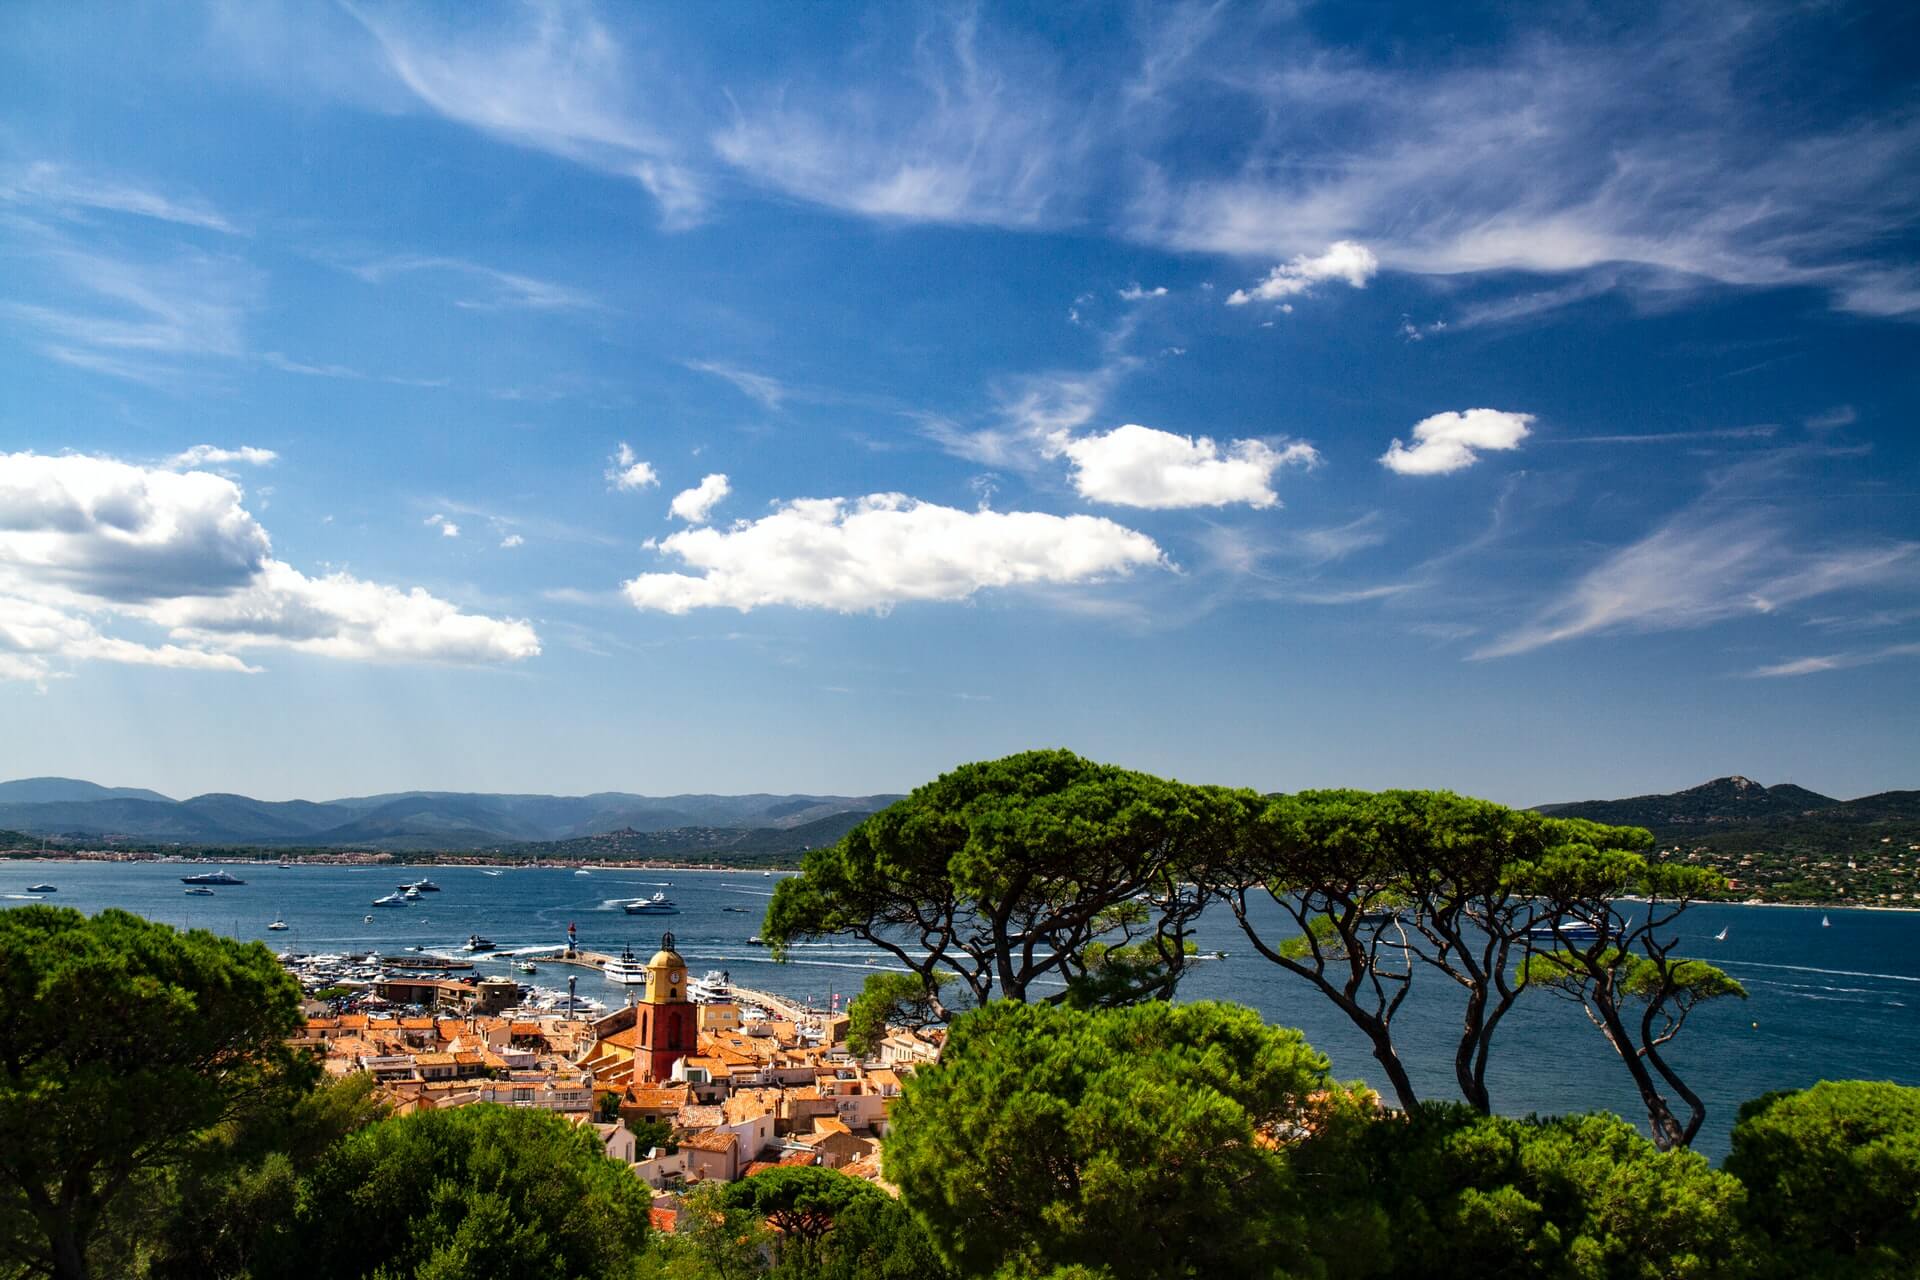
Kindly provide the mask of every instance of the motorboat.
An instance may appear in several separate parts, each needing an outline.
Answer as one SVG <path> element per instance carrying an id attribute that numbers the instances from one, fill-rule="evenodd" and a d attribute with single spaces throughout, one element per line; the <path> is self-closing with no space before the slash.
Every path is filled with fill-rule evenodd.
<path id="1" fill-rule="evenodd" d="M 662 892 L 657 892 L 649 898 L 633 900 L 624 904 L 624 911 L 630 915 L 660 915 L 677 913 L 678 909 L 674 902 Z"/>
<path id="2" fill-rule="evenodd" d="M 400 893 L 396 892 L 374 899 L 372 905 L 379 907 L 397 908 L 405 906 L 408 900 Z"/>
<path id="3" fill-rule="evenodd" d="M 610 981 L 623 985 L 636 985 L 646 982 L 648 971 L 644 963 L 632 954 L 630 945 L 624 947 L 621 956 L 609 959 L 603 969 L 604 976 Z"/>
<path id="4" fill-rule="evenodd" d="M 267 927 L 269 931 L 285 931 L 290 927 L 284 920 L 282 913 L 277 913 L 275 918 Z"/>
<path id="5" fill-rule="evenodd" d="M 587 876 L 591 874 L 589 870 L 583 868 L 575 870 L 574 875 L 579 876 Z"/>
<path id="6" fill-rule="evenodd" d="M 502 872 L 498 870 L 492 870 L 482 869 L 480 873 L 485 876 L 494 877 L 500 876 Z"/>
<path id="7" fill-rule="evenodd" d="M 214 892 L 211 888 L 197 887 L 187 887 L 182 893 L 189 896 L 215 896 Z"/>
<path id="8" fill-rule="evenodd" d="M 722 911 L 729 913 L 747 913 L 748 909 L 744 907 L 736 906 L 723 906 Z"/>
<path id="9" fill-rule="evenodd" d="M 183 883 L 194 885 L 216 885 L 237 886 L 246 884 L 245 880 L 240 879 L 225 870 L 212 871 L 181 878 Z"/>
<path id="10" fill-rule="evenodd" d="M 41 894 L 58 892 L 56 886 L 49 883 L 43 883 L 28 886 L 25 892 Z"/>
<path id="11" fill-rule="evenodd" d="M 363 922 L 368 923 L 373 922 L 374 918 L 371 914 L 368 914 L 363 917 Z M 188 892 L 192 892 L 190 889 Z"/>
<path id="12" fill-rule="evenodd" d="M 401 891 L 401 895 L 405 901 L 412 902 L 421 900 L 422 894 L 418 888 L 411 886 L 407 886 Z"/>
<path id="13" fill-rule="evenodd" d="M 519 971 L 526 974 L 533 974 L 538 972 L 536 964 L 530 961 L 523 961 L 513 966 Z"/>
<path id="14" fill-rule="evenodd" d="M 430 879 L 425 877 L 407 884 L 400 886 L 402 890 L 419 893 L 430 892 L 440 892 L 442 888 Z"/>
<path id="15" fill-rule="evenodd" d="M 764 939 L 758 934 L 750 935 L 746 941 L 748 945 L 761 946 L 767 945 Z"/>
<path id="16" fill-rule="evenodd" d="M 475 933 L 470 935 L 465 945 L 465 949 L 469 952 L 481 952 L 495 950 L 495 944 L 489 939 Z"/>

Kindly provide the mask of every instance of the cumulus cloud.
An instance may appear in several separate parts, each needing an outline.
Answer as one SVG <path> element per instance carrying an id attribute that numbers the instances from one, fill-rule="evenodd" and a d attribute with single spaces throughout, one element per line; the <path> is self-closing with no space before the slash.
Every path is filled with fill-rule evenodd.
<path id="1" fill-rule="evenodd" d="M 712 510 L 731 492 L 728 478 L 723 472 L 706 475 L 697 486 L 684 490 L 675 496 L 670 505 L 670 514 L 691 524 L 705 524 Z"/>
<path id="2" fill-rule="evenodd" d="M 525 540 L 523 536 L 518 534 L 508 534 L 501 539 L 499 545 L 500 549 L 513 549 L 524 545 Z"/>
<path id="3" fill-rule="evenodd" d="M 1445 475 L 1471 466 L 1477 459 L 1476 450 L 1513 450 L 1528 434 L 1535 415 L 1480 408 L 1432 415 L 1413 426 L 1413 445 L 1407 446 L 1397 437 L 1378 461 L 1393 471 L 1405 475 Z"/>
<path id="4" fill-rule="evenodd" d="M 189 469 L 209 465 L 240 463 L 256 466 L 270 465 L 279 457 L 274 450 L 247 446 L 229 449 L 201 443 L 173 456 L 168 464 L 177 469 Z"/>
<path id="5" fill-rule="evenodd" d="M 53 672 L 53 662 L 92 660 L 233 671 L 252 671 L 239 652 L 273 645 L 341 657 L 466 662 L 513 660 L 538 654 L 538 639 L 527 622 L 468 614 L 422 590 L 404 591 L 339 573 L 315 580 L 273 556 L 269 534 L 245 507 L 238 483 L 211 472 L 140 466 L 102 457 L 0 454 L 0 655 L 6 672 L 40 679 Z M 160 628 L 166 640 L 157 644 L 110 632 L 107 627 Z"/>
<path id="6" fill-rule="evenodd" d="M 1319 255 L 1300 255 L 1273 268 L 1265 278 L 1250 289 L 1236 289 L 1227 299 L 1227 305 L 1238 306 L 1257 301 L 1282 301 L 1290 297 L 1310 293 L 1317 284 L 1339 279 L 1355 289 L 1363 288 L 1378 269 L 1378 260 L 1370 250 L 1358 242 L 1343 240 L 1335 242 Z"/>
<path id="7" fill-rule="evenodd" d="M 887 493 L 856 498 L 803 499 L 785 503 L 770 515 L 725 529 L 693 528 L 668 536 L 658 547 L 700 573 L 645 573 L 623 584 L 627 597 L 638 608 L 680 614 L 696 608 L 729 607 L 743 612 L 771 604 L 852 612 L 883 612 L 903 601 L 959 601 L 987 588 L 1043 584 L 1074 584 L 1105 580 L 1165 562 L 1162 551 L 1149 537 L 1102 518 L 1024 512 L 964 511 Z"/>
<path id="8" fill-rule="evenodd" d="M 1082 497 L 1102 503 L 1156 509 L 1214 507 L 1243 503 L 1259 508 L 1276 506 L 1278 498 L 1271 488 L 1272 475 L 1283 465 L 1315 466 L 1321 459 L 1315 448 L 1303 442 L 1291 442 L 1278 449 L 1260 440 L 1233 440 L 1223 448 L 1207 437 L 1188 437 L 1129 423 L 1111 431 L 1064 442 L 1059 449 L 1073 463 L 1075 487 Z"/>
<path id="9" fill-rule="evenodd" d="M 440 513 L 436 513 L 426 518 L 424 522 L 427 526 L 438 528 L 443 537 L 452 538 L 458 538 L 461 532 L 460 526 Z"/>
<path id="10" fill-rule="evenodd" d="M 626 492 L 659 485 L 657 473 L 651 464 L 638 458 L 627 443 L 621 441 L 605 473 L 605 478 L 612 487 Z"/>

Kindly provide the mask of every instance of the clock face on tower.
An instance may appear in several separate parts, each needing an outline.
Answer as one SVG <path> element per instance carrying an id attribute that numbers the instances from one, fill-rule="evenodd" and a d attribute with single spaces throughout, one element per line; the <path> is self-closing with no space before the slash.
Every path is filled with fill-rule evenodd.
<path id="1" fill-rule="evenodd" d="M 677 969 L 670 971 L 669 978 L 670 982 L 677 985 L 683 981 L 685 976 L 684 971 Z"/>

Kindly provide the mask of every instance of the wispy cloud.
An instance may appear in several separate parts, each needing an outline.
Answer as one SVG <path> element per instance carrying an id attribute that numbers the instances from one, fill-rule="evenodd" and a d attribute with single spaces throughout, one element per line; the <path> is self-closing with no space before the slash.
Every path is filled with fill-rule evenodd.
<path id="1" fill-rule="evenodd" d="M 484 291 L 474 296 L 456 299 L 456 306 L 477 310 L 523 309 L 545 311 L 593 309 L 600 305 L 590 294 L 567 286 L 450 257 L 425 255 L 400 255 L 361 263 L 348 268 L 353 274 L 370 283 L 380 283 L 399 275 L 423 272 L 452 274 L 481 285 Z"/>
<path id="2" fill-rule="evenodd" d="M 1709 493 L 1637 541 L 1614 551 L 1562 589 L 1529 620 L 1471 655 L 1482 659 L 1514 655 L 1593 634 L 1691 629 L 1738 617 L 1764 615 L 1815 597 L 1913 579 L 1920 564 L 1920 543 L 1892 541 L 1801 548 L 1783 511 L 1740 487 L 1751 476 L 1738 472 L 1718 480 Z"/>
<path id="3" fill-rule="evenodd" d="M 746 96 L 732 124 L 714 134 L 713 149 L 729 164 L 766 185 L 818 204 L 884 219 L 1021 226 L 1051 225 L 1068 216 L 1083 176 L 1077 164 L 1089 136 L 1082 112 L 1043 89 L 1057 78 L 1051 59 L 1002 41 L 989 45 L 975 11 L 966 10 L 923 29 L 903 58 L 889 47 L 848 87 L 843 83 Z"/>
<path id="4" fill-rule="evenodd" d="M 82 173 L 58 163 L 39 161 L 9 172 L 0 171 L 0 202 L 48 206 L 62 211 L 91 210 L 124 214 L 231 235 L 241 235 L 240 229 L 212 206 L 196 198 L 171 196 L 129 183 Z"/>
<path id="5" fill-rule="evenodd" d="M 1443 275 L 1472 272 L 1599 273 L 1590 281 L 1534 292 L 1523 302 L 1470 314 L 1468 324 L 1511 318 L 1631 280 L 1604 274 L 1620 268 L 1737 285 L 1802 285 L 1827 289 L 1841 309 L 1892 316 L 1920 310 L 1920 272 L 1909 256 L 1886 251 L 1920 211 L 1920 193 L 1906 179 L 1920 159 L 1920 117 L 1908 112 L 1827 113 L 1825 125 L 1809 130 L 1807 112 L 1747 92 L 1751 75 L 1799 60 L 1809 33 L 1791 9 L 1670 7 L 1633 25 L 1527 31 L 1487 52 L 1448 59 L 1436 70 L 1384 67 L 1318 43 L 1296 26 L 1253 40 L 1216 34 L 1193 66 L 1207 68 L 1165 87 L 1163 112 L 1234 94 L 1252 140 L 1232 171 L 1206 173 L 1177 151 L 1157 158 L 1133 203 L 1134 234 L 1175 248 L 1271 258 L 1308 254 L 1342 237 L 1366 242 L 1386 269 Z"/>
<path id="6" fill-rule="evenodd" d="M 1920 643 L 1901 643 L 1868 650 L 1858 650 L 1803 658 L 1755 668 L 1745 674 L 1754 678 L 1776 678 L 1801 676 L 1876 664 L 1903 658 L 1920 657 Z"/>
<path id="7" fill-rule="evenodd" d="M 758 402 L 769 411 L 777 411 L 790 393 L 785 384 L 773 377 L 748 370 L 725 362 L 706 360 L 690 360 L 682 362 L 685 367 L 717 377 L 731 384 L 743 394 Z"/>
<path id="8" fill-rule="evenodd" d="M 388 6 L 345 5 L 375 39 L 388 69 L 421 103 L 442 117 L 514 143 L 543 151 L 640 183 L 657 202 L 664 225 L 684 228 L 700 221 L 707 204 L 702 182 L 682 161 L 670 132 L 652 124 L 635 88 L 656 80 L 586 7 L 557 0 L 531 0 L 521 9 L 525 20 L 505 32 L 463 22 L 432 28 Z"/>

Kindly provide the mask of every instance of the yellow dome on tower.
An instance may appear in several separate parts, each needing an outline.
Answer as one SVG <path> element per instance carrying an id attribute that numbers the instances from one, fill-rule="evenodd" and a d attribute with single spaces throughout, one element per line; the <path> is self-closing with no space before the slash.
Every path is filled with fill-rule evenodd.
<path id="1" fill-rule="evenodd" d="M 647 963 L 647 977 L 645 987 L 645 1001 L 651 1004 L 687 1003 L 686 990 L 687 975 L 685 962 L 674 948 L 674 937 L 670 932 L 663 935 L 660 948 Z"/>

